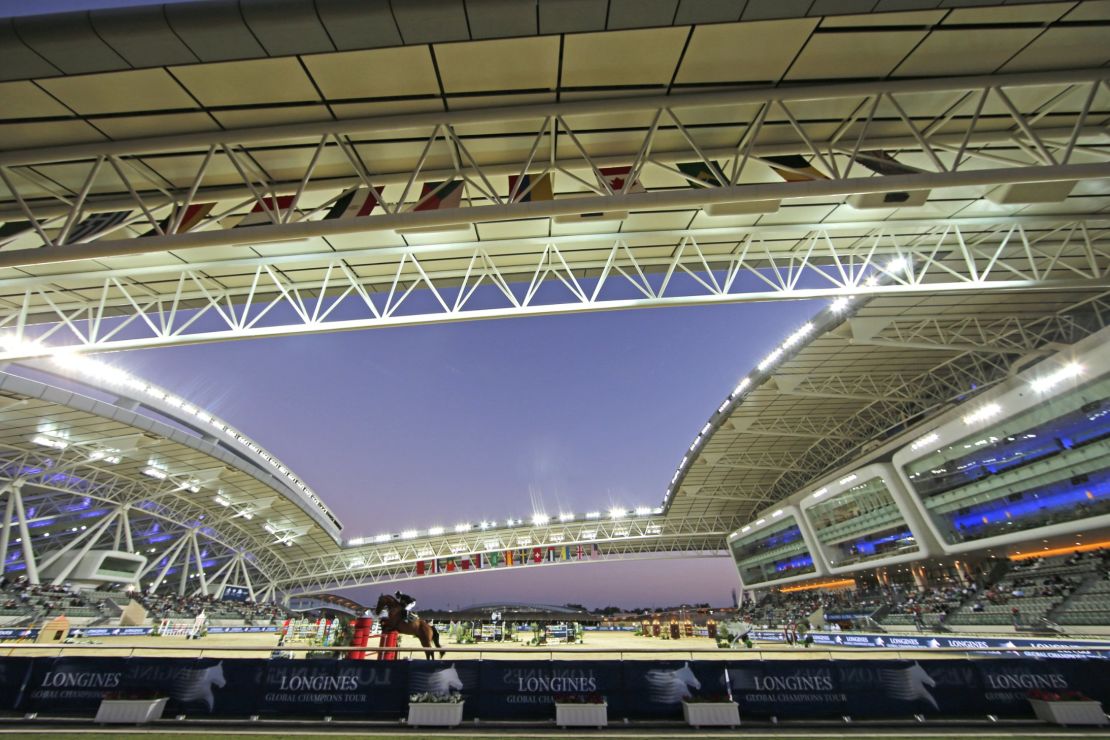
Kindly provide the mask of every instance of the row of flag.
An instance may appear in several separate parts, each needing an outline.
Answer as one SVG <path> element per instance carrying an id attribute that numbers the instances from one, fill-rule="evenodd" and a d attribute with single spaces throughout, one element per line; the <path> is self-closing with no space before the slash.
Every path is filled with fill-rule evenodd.
<path id="1" fill-rule="evenodd" d="M 597 544 L 587 545 L 539 547 L 513 549 L 468 555 L 417 561 L 416 566 L 416 574 L 421 575 L 489 568 L 582 560 L 599 557 L 602 553 Z"/>
<path id="2" fill-rule="evenodd" d="M 288 213 L 294 207 L 295 196 L 263 197 L 245 216 L 221 218 L 221 226 L 233 228 L 246 228 L 298 219 L 300 215 Z M 379 204 L 382 193 L 377 189 L 359 186 L 344 191 L 324 212 L 323 220 L 356 218 L 369 216 Z M 72 244 L 89 241 L 127 224 L 134 210 L 94 213 L 71 228 L 63 243 Z M 424 182 L 414 212 L 461 208 L 464 184 L 462 180 Z M 188 233 L 208 218 L 216 203 L 196 203 L 183 208 L 177 207 L 154 228 L 147 230 L 142 236 Z M 512 175 L 508 177 L 510 202 L 529 202 L 554 200 L 553 178 L 551 172 L 538 175 Z M 762 157 L 779 177 L 788 182 L 828 179 L 811 161 L 800 155 Z M 678 171 L 685 176 L 690 187 L 711 187 L 727 185 L 727 176 L 718 161 L 700 161 L 676 164 Z M 616 194 L 642 193 L 646 190 L 629 167 L 607 167 L 596 170 L 601 189 Z M 864 151 L 857 154 L 857 162 L 879 175 L 917 174 L 917 169 L 900 163 L 884 151 Z M 0 247 L 36 229 L 29 220 L 0 223 Z"/>

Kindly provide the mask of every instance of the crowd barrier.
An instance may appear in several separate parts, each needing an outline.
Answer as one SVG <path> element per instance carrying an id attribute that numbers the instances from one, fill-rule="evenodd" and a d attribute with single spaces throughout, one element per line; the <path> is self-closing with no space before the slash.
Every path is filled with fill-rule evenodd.
<path id="1" fill-rule="evenodd" d="M 608 700 L 610 717 L 636 720 L 679 719 L 685 696 L 733 696 L 743 716 L 795 718 L 908 718 L 915 715 L 962 718 L 1033 716 L 1026 698 L 1029 690 L 1077 691 L 1104 702 L 1110 701 L 1110 684 L 1105 681 L 1108 662 L 1103 657 L 1033 658 L 1007 653 L 1001 657 L 889 660 L 718 660 L 442 661 L 270 660 L 229 658 L 15 657 L 0 659 L 0 710 L 93 716 L 104 693 L 157 690 L 170 697 L 167 714 L 218 718 L 343 716 L 370 719 L 397 719 L 405 714 L 410 693 L 459 691 L 465 699 L 465 717 L 486 720 L 551 720 L 556 695 L 601 694 Z"/>

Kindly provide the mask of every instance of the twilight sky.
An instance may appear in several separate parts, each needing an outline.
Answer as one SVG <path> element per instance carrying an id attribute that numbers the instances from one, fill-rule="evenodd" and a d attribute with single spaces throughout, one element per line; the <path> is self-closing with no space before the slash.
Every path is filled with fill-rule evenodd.
<path id="1" fill-rule="evenodd" d="M 784 338 L 819 309 L 818 301 L 658 309 L 464 323 L 154 349 L 107 355 L 100 358 L 156 382 L 219 415 L 258 440 L 306 479 L 344 522 L 347 537 L 534 513 L 606 509 L 611 505 L 658 505 L 673 471 L 693 437 L 737 381 Z M 484 573 L 415 582 L 410 589 L 425 606 L 444 606 L 499 600 L 660 605 L 685 601 L 726 602 L 737 579 L 727 559 L 565 566 L 515 573 Z M 349 592 L 356 599 L 381 589 Z"/>

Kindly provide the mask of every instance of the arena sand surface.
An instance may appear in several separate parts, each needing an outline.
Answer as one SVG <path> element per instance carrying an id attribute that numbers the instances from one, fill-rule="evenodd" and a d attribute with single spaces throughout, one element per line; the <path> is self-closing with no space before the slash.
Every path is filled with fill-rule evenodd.
<path id="1" fill-rule="evenodd" d="M 921 653 L 916 651 L 849 648 L 794 648 L 774 643 L 757 644 L 754 649 L 722 650 L 709 638 L 699 637 L 665 640 L 619 632 L 586 632 L 584 644 L 541 646 L 527 646 L 520 642 L 481 644 L 459 646 L 443 641 L 447 660 L 481 659 L 486 660 L 666 660 L 712 660 L 745 658 L 773 660 L 784 660 L 837 658 L 894 659 L 901 657 L 920 657 Z M 14 643 L 0 644 L 0 655 L 41 656 L 59 655 L 116 655 L 150 657 L 170 657 L 268 658 L 277 647 L 278 636 L 274 633 L 209 635 L 198 640 L 188 640 L 181 636 L 139 636 L 84 639 L 72 644 L 43 646 L 27 643 L 13 648 Z M 414 658 L 424 658 L 416 638 L 402 636 L 400 644 L 402 658 L 411 652 Z M 929 650 L 929 658 L 963 658 L 964 651 Z M 301 659 L 309 650 L 327 650 L 304 645 L 290 645 L 285 648 Z"/>

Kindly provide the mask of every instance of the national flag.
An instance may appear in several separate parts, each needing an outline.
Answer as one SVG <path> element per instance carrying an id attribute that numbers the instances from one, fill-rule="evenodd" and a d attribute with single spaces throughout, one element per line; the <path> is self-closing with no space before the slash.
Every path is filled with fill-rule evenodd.
<path id="1" fill-rule="evenodd" d="M 544 556 L 542 548 L 538 547 L 534 547 L 532 551 L 532 558 L 534 563 L 539 563 L 543 562 Z"/>
<path id="2" fill-rule="evenodd" d="M 717 161 L 711 161 L 712 167 L 704 161 L 700 161 L 685 163 L 678 163 L 677 166 L 680 171 L 695 182 L 690 183 L 690 187 L 706 187 L 721 186 L 725 184 L 721 180 L 715 173 L 714 170 L 721 172 L 721 167 Z"/>
<path id="3" fill-rule="evenodd" d="M 456 561 L 453 559 L 447 559 L 446 572 L 454 572 L 456 569 Z"/>
<path id="4" fill-rule="evenodd" d="M 919 174 L 921 170 L 899 162 L 886 152 L 882 150 L 871 150 L 857 154 L 857 162 L 875 173 L 882 175 L 896 175 Z"/>
<path id="5" fill-rule="evenodd" d="M 580 560 L 585 557 L 585 551 L 582 545 L 578 545 L 575 550 L 576 559 Z"/>
<path id="6" fill-rule="evenodd" d="M 571 559 L 570 546 L 563 546 L 561 554 L 561 559 L 565 561 Z"/>
<path id="7" fill-rule="evenodd" d="M 93 214 L 72 228 L 64 243 L 70 244 L 85 240 L 88 240 L 117 227 L 124 223 L 131 214 L 131 211 L 118 211 L 114 212 L 106 212 Z"/>
<path id="8" fill-rule="evenodd" d="M 440 572 L 438 560 L 434 559 L 429 561 L 429 569 L 430 573 L 435 574 Z"/>
<path id="9" fill-rule="evenodd" d="M 599 169 L 602 185 L 608 187 L 614 194 L 627 193 L 641 193 L 646 191 L 641 183 L 633 176 L 631 167 L 608 167 Z"/>
<path id="10" fill-rule="evenodd" d="M 453 180 L 444 182 L 427 182 L 423 185 L 418 205 L 412 210 L 421 211 L 457 208 L 460 207 L 463 188 L 463 180 Z"/>
<path id="11" fill-rule="evenodd" d="M 473 564 L 475 569 L 481 569 L 483 566 L 483 555 L 479 553 L 473 556 Z"/>
<path id="12" fill-rule="evenodd" d="M 379 192 L 373 189 L 359 186 L 349 189 L 339 196 L 322 220 L 328 220 L 367 216 L 372 212 L 378 203 Z"/>
<path id="13" fill-rule="evenodd" d="M 425 561 L 417 561 L 416 566 L 416 575 L 420 576 L 425 574 Z"/>
<path id="14" fill-rule="evenodd" d="M 0 225 L 0 246 L 13 241 L 34 230 L 34 224 L 30 221 L 18 221 L 6 222 Z"/>
<path id="15" fill-rule="evenodd" d="M 598 557 L 601 555 L 601 551 L 596 543 L 591 544 L 591 557 Z"/>
<path id="16" fill-rule="evenodd" d="M 256 202 L 251 212 L 235 225 L 234 228 L 243 228 L 277 223 L 282 213 L 292 207 L 296 196 L 280 196 L 275 199 L 270 197 L 263 198 L 265 205 L 261 202 Z"/>
<path id="17" fill-rule="evenodd" d="M 547 562 L 551 563 L 555 562 L 556 558 L 555 548 L 550 547 L 547 548 L 546 559 Z"/>
<path id="18" fill-rule="evenodd" d="M 462 557 L 460 563 L 462 570 L 469 570 L 471 563 L 471 559 L 468 557 Z"/>
<path id="19" fill-rule="evenodd" d="M 181 221 L 176 230 L 172 230 L 173 224 L 180 212 L 180 208 L 176 205 L 169 215 L 158 223 L 163 234 L 179 234 L 189 232 L 205 218 L 217 203 L 203 203 L 201 204 L 192 204 L 185 208 L 184 213 L 181 217 Z M 142 235 L 149 236 L 158 235 L 158 229 L 151 229 Z"/>
<path id="20" fill-rule="evenodd" d="M 514 551 L 510 550 L 505 550 L 505 562 L 507 566 L 512 566 L 514 558 Z"/>
<path id="21" fill-rule="evenodd" d="M 802 155 L 783 155 L 779 156 L 766 156 L 762 158 L 771 164 L 772 170 L 787 182 L 800 182 L 824 179 L 829 179 L 826 175 L 815 168 Z"/>
<path id="22" fill-rule="evenodd" d="M 546 173 L 540 176 L 526 174 L 522 176 L 510 175 L 508 179 L 510 197 L 515 192 L 512 202 L 528 202 L 544 200 L 553 200 L 553 191 L 551 173 Z"/>
<path id="23" fill-rule="evenodd" d="M 488 564 L 495 567 L 500 565 L 502 557 L 500 551 L 496 551 L 489 553 L 486 557 Z"/>

